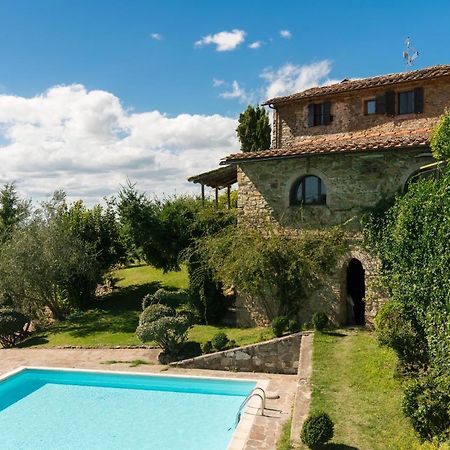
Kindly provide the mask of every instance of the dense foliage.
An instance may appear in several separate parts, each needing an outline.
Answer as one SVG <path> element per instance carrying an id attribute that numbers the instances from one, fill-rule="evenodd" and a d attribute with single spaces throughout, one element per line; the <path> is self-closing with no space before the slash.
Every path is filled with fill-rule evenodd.
<path id="1" fill-rule="evenodd" d="M 219 351 L 224 350 L 230 341 L 229 340 L 228 336 L 224 332 L 220 332 L 216 334 L 212 337 L 211 343 L 213 348 Z"/>
<path id="2" fill-rule="evenodd" d="M 42 217 L 36 217 L 25 227 L 15 230 L 8 241 L 0 248 L 0 289 L 8 294 L 14 303 L 14 307 L 28 314 L 32 317 L 39 317 L 45 313 L 46 308 L 51 311 L 54 318 L 61 319 L 74 307 L 78 307 L 92 295 L 99 280 L 98 266 L 95 257 L 83 241 L 67 232 L 62 222 L 56 218 Z"/>
<path id="3" fill-rule="evenodd" d="M 273 332 L 276 337 L 282 337 L 289 323 L 289 319 L 285 316 L 278 316 L 273 319 L 271 323 L 271 327 Z"/>
<path id="4" fill-rule="evenodd" d="M 431 137 L 431 147 L 433 155 L 437 160 L 448 160 L 450 157 L 450 110 L 446 110 L 440 121 L 433 131 Z"/>
<path id="5" fill-rule="evenodd" d="M 12 183 L 7 183 L 0 190 L 0 239 L 2 242 L 9 238 L 14 229 L 28 218 L 30 214 L 30 202 L 19 197 L 14 184 Z"/>
<path id="6" fill-rule="evenodd" d="M 365 234 L 369 246 L 377 252 L 383 264 L 384 279 L 390 294 L 391 300 L 380 313 L 377 323 L 380 341 L 392 347 L 400 359 L 401 371 L 415 377 L 420 386 L 426 385 L 429 395 L 422 394 L 422 388 L 407 390 L 407 405 L 405 411 L 421 436 L 432 437 L 440 428 L 439 437 L 444 439 L 450 435 L 450 421 L 447 415 L 440 416 L 445 423 L 435 427 L 431 409 L 444 411 L 450 408 L 449 396 L 439 395 L 440 386 L 449 382 L 450 374 L 450 217 L 450 169 L 443 169 L 438 180 L 420 180 L 409 187 L 408 192 L 396 200 L 395 204 L 384 213 L 365 217 Z M 434 396 L 436 404 L 431 408 L 428 400 Z M 424 416 L 417 418 L 417 414 Z"/>
<path id="7" fill-rule="evenodd" d="M 29 319 L 25 315 L 18 311 L 8 308 L 0 308 L 0 344 L 4 348 L 12 347 L 18 341 L 22 339 L 26 334 L 27 330 L 27 326 L 29 323 Z"/>
<path id="8" fill-rule="evenodd" d="M 197 309 L 204 323 L 216 323 L 221 319 L 227 308 L 227 301 L 222 292 L 222 285 L 213 278 L 211 271 L 205 262 L 203 257 L 196 249 L 195 242 L 205 236 L 209 236 L 234 224 L 236 220 L 234 212 L 222 209 L 217 210 L 210 204 L 203 206 L 200 200 L 190 197 L 180 197 L 159 201 L 137 192 L 133 185 L 128 185 L 122 189 L 119 195 L 118 208 L 122 225 L 127 238 L 141 258 L 150 264 L 165 271 L 174 270 L 179 270 L 182 263 L 187 263 L 190 282 L 189 299 L 193 307 Z"/>
<path id="9" fill-rule="evenodd" d="M 139 320 L 139 324 L 136 333 L 139 339 L 143 342 L 156 342 L 162 349 L 164 353 L 171 355 L 175 355 L 180 349 L 182 345 L 187 339 L 187 332 L 191 325 L 187 317 L 181 314 L 177 314 L 174 309 L 168 306 L 160 304 L 154 304 L 147 307 L 142 313 Z"/>
<path id="10" fill-rule="evenodd" d="M 161 304 L 169 306 L 174 308 L 181 304 L 186 303 L 187 299 L 187 294 L 185 290 L 170 291 L 163 288 L 159 288 L 154 294 L 147 294 L 144 298 L 142 302 L 142 309 L 145 310 L 149 306 L 153 304 Z"/>
<path id="11" fill-rule="evenodd" d="M 271 131 L 268 114 L 264 108 L 257 106 L 255 109 L 253 106 L 249 105 L 245 111 L 239 115 L 239 123 L 236 131 L 241 144 L 241 151 L 245 152 L 249 152 L 269 149 L 270 147 Z"/>
<path id="12" fill-rule="evenodd" d="M 198 249 L 209 267 L 213 270 L 214 276 L 226 286 L 235 286 L 239 293 L 255 301 L 271 320 L 278 316 L 295 317 L 300 304 L 310 291 L 319 285 L 322 278 L 334 268 L 337 261 L 347 247 L 345 236 L 342 230 L 337 228 L 321 231 L 302 231 L 294 238 L 278 233 L 273 229 L 256 230 L 243 225 L 227 229 L 222 232 L 204 239 L 200 243 Z"/>
<path id="13" fill-rule="evenodd" d="M 317 311 L 312 317 L 312 322 L 314 329 L 318 331 L 322 331 L 327 327 L 329 323 L 329 319 L 327 315 L 323 312 L 321 311 Z"/>
<path id="14" fill-rule="evenodd" d="M 326 443 L 333 438 L 334 430 L 334 425 L 328 414 L 321 412 L 315 413 L 308 416 L 303 425 L 301 432 L 301 441 L 310 448 L 315 448 Z"/>

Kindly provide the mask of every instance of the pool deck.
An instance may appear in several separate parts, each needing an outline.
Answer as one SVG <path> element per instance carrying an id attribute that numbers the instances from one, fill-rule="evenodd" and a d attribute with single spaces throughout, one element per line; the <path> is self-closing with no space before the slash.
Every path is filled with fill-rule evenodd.
<path id="1" fill-rule="evenodd" d="M 160 365 L 156 360 L 160 350 L 154 349 L 69 349 L 0 349 L 0 376 L 19 367 L 28 366 L 52 367 L 148 373 L 175 374 L 190 376 L 224 377 L 238 379 L 242 378 L 266 381 L 267 385 L 266 393 L 275 393 L 279 394 L 279 399 L 267 399 L 265 415 L 260 416 L 255 406 L 259 403 L 252 402 L 246 410 L 246 415 L 254 415 L 253 420 L 246 417 L 235 436 L 229 449 L 259 450 L 276 449 L 276 443 L 281 433 L 282 426 L 291 416 L 298 385 L 298 375 L 285 375 L 258 373 L 254 373 L 193 369 L 183 369 Z M 136 360 L 142 360 L 150 363 L 130 368 L 130 362 Z"/>

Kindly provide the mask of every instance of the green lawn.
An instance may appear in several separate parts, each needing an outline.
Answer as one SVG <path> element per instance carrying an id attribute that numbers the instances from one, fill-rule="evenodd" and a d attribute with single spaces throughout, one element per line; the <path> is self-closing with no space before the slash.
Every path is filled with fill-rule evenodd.
<path id="1" fill-rule="evenodd" d="M 362 330 L 341 330 L 325 334 L 316 333 L 314 340 L 313 369 L 312 382 L 313 387 L 311 411 L 326 411 L 335 423 L 335 436 L 332 445 L 326 445 L 330 449 L 355 449 L 366 450 L 411 449 L 418 443 L 411 426 L 401 411 L 402 392 L 398 383 L 393 377 L 396 361 L 395 355 L 389 350 L 379 346 L 373 333 Z"/>
<path id="2" fill-rule="evenodd" d="M 117 290 L 97 301 L 92 309 L 75 314 L 65 321 L 58 323 L 43 331 L 37 333 L 19 346 L 26 347 L 88 346 L 101 347 L 135 345 L 141 344 L 134 334 L 136 329 L 141 308 L 142 299 L 146 294 L 155 292 L 159 287 L 184 289 L 188 288 L 188 277 L 185 267 L 179 272 L 170 272 L 166 273 L 145 265 L 139 265 L 115 271 L 113 275 L 118 279 Z M 273 337 L 271 331 L 266 328 L 248 328 L 244 329 L 230 328 L 220 328 L 202 325 L 196 325 L 189 331 L 189 339 L 202 343 L 209 341 L 216 332 L 223 331 L 239 345 L 245 345 Z"/>

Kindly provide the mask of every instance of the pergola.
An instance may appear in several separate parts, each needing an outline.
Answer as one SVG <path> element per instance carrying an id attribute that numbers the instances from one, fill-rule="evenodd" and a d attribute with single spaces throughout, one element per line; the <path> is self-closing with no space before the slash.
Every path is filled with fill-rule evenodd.
<path id="1" fill-rule="evenodd" d="M 237 182 L 237 168 L 235 164 L 226 166 L 207 172 L 202 173 L 188 178 L 189 183 L 190 182 L 201 184 L 201 193 L 203 205 L 205 201 L 205 186 L 207 186 L 215 189 L 215 205 L 218 206 L 218 202 L 219 190 L 222 189 L 227 188 L 227 203 L 229 208 L 231 207 L 230 196 L 231 186 Z"/>

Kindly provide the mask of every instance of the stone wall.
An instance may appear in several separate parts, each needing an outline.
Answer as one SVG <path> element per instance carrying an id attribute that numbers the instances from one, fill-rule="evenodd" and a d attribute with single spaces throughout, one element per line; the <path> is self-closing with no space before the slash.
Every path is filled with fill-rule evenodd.
<path id="1" fill-rule="evenodd" d="M 302 337 L 302 333 L 297 333 L 284 337 L 274 339 L 260 343 L 200 356 L 198 357 L 172 363 L 171 366 L 186 368 L 190 368 L 220 370 L 229 370 L 243 372 L 256 372 L 271 373 L 296 374 L 298 370 L 298 365 L 300 345 Z"/>
<path id="2" fill-rule="evenodd" d="M 313 136 L 333 133 L 354 132 L 369 129 L 377 131 L 399 130 L 403 128 L 411 129 L 411 121 L 414 120 L 414 126 L 425 128 L 420 122 L 441 115 L 446 107 L 450 107 L 450 81 L 448 77 L 432 80 L 424 80 L 416 82 L 402 84 L 401 87 L 387 87 L 367 89 L 363 91 L 346 92 L 326 97 L 322 97 L 316 102 L 331 101 L 332 123 L 327 125 L 308 127 L 308 105 L 312 100 L 306 99 L 277 106 L 277 110 L 274 115 L 272 148 L 276 148 L 293 146 L 300 139 Z M 403 91 L 411 90 L 417 87 L 424 87 L 424 111 L 420 114 L 397 115 L 393 117 L 378 114 L 370 115 L 364 115 L 364 100 L 372 99 L 388 90 Z"/>
<path id="3" fill-rule="evenodd" d="M 366 154 L 340 154 L 314 155 L 288 159 L 278 159 L 244 163 L 240 164 L 238 171 L 238 182 L 239 186 L 238 207 L 243 218 L 253 226 L 260 227 L 268 222 L 290 228 L 320 227 L 352 221 L 353 226 L 357 228 L 359 223 L 357 219 L 364 210 L 374 206 L 383 198 L 390 198 L 403 189 L 408 178 L 422 166 L 434 161 L 431 154 L 418 149 L 406 149 Z M 326 205 L 289 206 L 290 190 L 297 179 L 306 175 L 314 175 L 320 177 L 325 185 L 327 194 Z"/>

